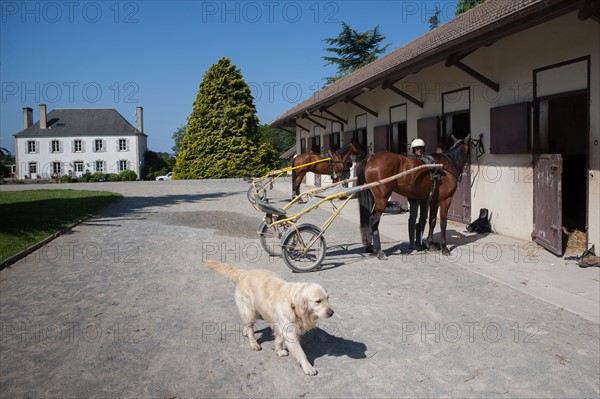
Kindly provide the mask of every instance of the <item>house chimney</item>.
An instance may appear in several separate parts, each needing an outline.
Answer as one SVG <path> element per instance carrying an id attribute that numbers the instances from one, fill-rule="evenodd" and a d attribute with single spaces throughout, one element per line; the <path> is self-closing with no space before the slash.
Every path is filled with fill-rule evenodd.
<path id="1" fill-rule="evenodd" d="M 46 104 L 39 104 L 39 108 L 40 126 L 41 129 L 46 129 L 47 127 L 47 119 L 46 108 Z"/>
<path id="2" fill-rule="evenodd" d="M 32 125 L 33 123 L 33 112 L 32 108 L 28 107 L 24 107 L 23 110 L 23 128 L 26 129 Z"/>
<path id="3" fill-rule="evenodd" d="M 139 106 L 136 106 L 136 114 L 137 130 L 141 133 L 143 133 L 143 107 Z"/>

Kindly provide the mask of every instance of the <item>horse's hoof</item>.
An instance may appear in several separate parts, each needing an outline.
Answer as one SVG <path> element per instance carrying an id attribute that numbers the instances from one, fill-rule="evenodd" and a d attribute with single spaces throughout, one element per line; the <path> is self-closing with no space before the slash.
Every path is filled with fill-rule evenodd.
<path id="1" fill-rule="evenodd" d="M 386 260 L 388 259 L 384 252 L 381 250 L 380 249 L 377 255 L 377 258 L 380 260 Z"/>
<path id="2" fill-rule="evenodd" d="M 417 252 L 420 252 L 428 250 L 428 247 L 425 245 L 424 245 L 419 244 L 415 245 L 415 248 Z"/>
<path id="3" fill-rule="evenodd" d="M 371 245 L 369 245 L 365 247 L 365 253 L 369 253 L 373 254 L 374 252 L 373 246 Z"/>
<path id="4" fill-rule="evenodd" d="M 442 255 L 447 256 L 451 255 L 450 254 L 450 250 L 446 247 L 444 246 L 442 249 Z"/>

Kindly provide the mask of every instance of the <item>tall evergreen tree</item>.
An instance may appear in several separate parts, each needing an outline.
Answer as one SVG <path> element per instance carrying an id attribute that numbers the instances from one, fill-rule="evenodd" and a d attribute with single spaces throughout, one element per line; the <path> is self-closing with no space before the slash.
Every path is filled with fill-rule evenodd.
<path id="1" fill-rule="evenodd" d="M 224 57 L 206 71 L 199 88 L 192 112 L 188 119 L 185 136 L 181 142 L 174 173 L 176 179 L 226 178 L 263 175 L 268 171 L 276 167 L 277 155 L 272 146 L 262 141 L 258 129 L 258 120 L 250 89 L 244 80 L 240 71 L 228 58 Z"/>
<path id="2" fill-rule="evenodd" d="M 386 38 L 379 33 L 379 25 L 373 29 L 362 33 L 352 29 L 346 22 L 341 22 L 342 28 L 342 32 L 335 38 L 327 38 L 323 40 L 328 44 L 336 47 L 325 48 L 326 51 L 336 54 L 338 56 L 323 56 L 322 59 L 328 62 L 324 66 L 335 64 L 338 68 L 336 76 L 325 78 L 327 85 L 342 77 L 376 60 L 380 54 L 384 53 L 389 45 L 380 48 L 380 42 Z"/>

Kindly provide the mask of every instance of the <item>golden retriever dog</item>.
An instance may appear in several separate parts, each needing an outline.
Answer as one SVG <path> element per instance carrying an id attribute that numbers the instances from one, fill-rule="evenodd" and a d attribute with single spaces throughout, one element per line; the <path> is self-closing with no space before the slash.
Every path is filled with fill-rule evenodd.
<path id="1" fill-rule="evenodd" d="M 227 277 L 235 283 L 235 300 L 244 326 L 242 333 L 248 340 L 252 349 L 256 351 L 261 350 L 261 346 L 256 340 L 254 334 L 254 323 L 260 318 L 266 321 L 274 333 L 275 339 L 275 352 L 281 357 L 291 355 L 301 366 L 305 374 L 312 376 L 318 374 L 308 361 L 300 343 L 300 338 L 302 334 L 316 326 L 317 320 L 331 317 L 334 313 L 328 302 L 328 295 L 324 288 L 318 284 L 312 283 L 298 283 L 288 282 L 280 278 L 276 273 L 266 270 L 259 269 L 249 270 L 241 270 L 227 264 L 215 261 L 208 261 L 206 267 Z"/>

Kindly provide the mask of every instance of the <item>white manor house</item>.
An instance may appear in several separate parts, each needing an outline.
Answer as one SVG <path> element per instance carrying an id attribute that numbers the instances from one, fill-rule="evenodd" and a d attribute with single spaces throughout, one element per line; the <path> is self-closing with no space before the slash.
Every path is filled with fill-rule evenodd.
<path id="1" fill-rule="evenodd" d="M 137 127 L 132 126 L 116 109 L 55 109 L 47 113 L 45 104 L 39 104 L 39 121 L 33 124 L 33 110 L 28 107 L 23 108 L 23 130 L 15 134 L 15 160 L 16 164 L 15 179 L 48 179 L 65 175 L 77 178 L 87 172 L 96 173 L 118 173 L 124 170 L 133 170 L 140 179 L 144 166 L 144 154 L 147 149 L 147 136 L 143 130 L 143 107 L 136 106 Z"/>

